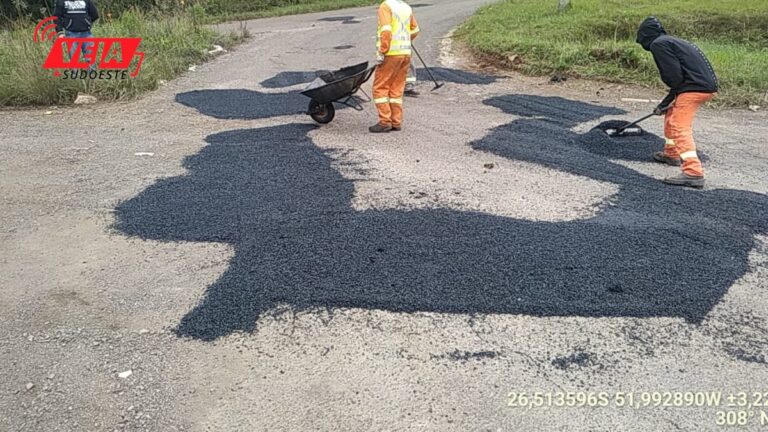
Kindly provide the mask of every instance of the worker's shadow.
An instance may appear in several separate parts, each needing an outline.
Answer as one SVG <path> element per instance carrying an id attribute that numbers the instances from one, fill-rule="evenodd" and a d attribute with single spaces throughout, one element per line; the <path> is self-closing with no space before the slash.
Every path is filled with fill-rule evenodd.
<path id="1" fill-rule="evenodd" d="M 522 119 L 496 129 L 473 147 L 617 185 L 620 192 L 607 200 L 594 218 L 563 222 L 540 222 L 443 209 L 357 211 L 351 207 L 355 184 L 334 170 L 329 155 L 314 146 L 308 135 L 314 127 L 300 124 L 230 131 L 208 136 L 206 148 L 183 161 L 187 174 L 159 181 L 116 208 L 116 228 L 128 235 L 163 241 L 219 242 L 231 244 L 235 252 L 227 270 L 207 291 L 199 303 L 183 317 L 176 330 L 179 335 L 211 340 L 238 330 L 253 331 L 261 315 L 289 306 L 294 310 L 361 308 L 405 312 L 524 314 L 539 316 L 636 317 L 669 316 L 699 322 L 735 281 L 746 273 L 754 235 L 768 231 L 768 201 L 764 195 L 734 190 L 692 191 L 668 187 L 586 148 L 581 136 L 568 131 L 573 124 L 602 116 L 606 109 L 583 104 L 581 117 Z M 516 104 L 514 100 L 495 99 L 488 103 Z"/>

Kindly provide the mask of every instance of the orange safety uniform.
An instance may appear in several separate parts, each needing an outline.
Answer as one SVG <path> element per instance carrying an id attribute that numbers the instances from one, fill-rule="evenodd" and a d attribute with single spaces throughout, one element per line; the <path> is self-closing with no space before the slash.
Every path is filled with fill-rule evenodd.
<path id="1" fill-rule="evenodd" d="M 401 127 L 403 116 L 403 95 L 411 59 L 411 40 L 417 36 L 419 28 L 410 6 L 400 0 L 385 0 L 380 6 L 378 12 L 378 39 L 377 43 L 379 54 L 384 56 L 383 62 L 376 68 L 373 85 L 373 96 L 379 115 L 379 124 L 384 126 Z"/>
<path id="2" fill-rule="evenodd" d="M 697 153 L 692 130 L 694 118 L 699 107 L 713 98 L 716 93 L 688 92 L 677 96 L 671 108 L 665 114 L 664 131 L 666 142 L 664 149 L 664 155 L 674 159 L 682 159 L 682 172 L 688 175 L 700 177 L 704 175 L 703 168 Z"/>

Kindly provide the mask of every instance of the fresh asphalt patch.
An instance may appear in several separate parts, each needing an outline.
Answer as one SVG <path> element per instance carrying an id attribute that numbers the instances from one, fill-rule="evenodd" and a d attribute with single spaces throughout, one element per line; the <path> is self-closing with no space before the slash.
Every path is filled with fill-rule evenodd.
<path id="1" fill-rule="evenodd" d="M 290 307 L 294 310 L 361 308 L 405 312 L 520 314 L 539 316 L 638 317 L 672 316 L 699 323 L 735 280 L 748 272 L 748 255 L 754 244 L 753 235 L 768 232 L 768 196 L 739 190 L 690 190 L 674 188 L 614 162 L 592 148 L 590 134 L 578 135 L 569 130 L 577 123 L 619 113 L 614 109 L 560 99 L 515 96 L 490 99 L 487 103 L 524 118 L 496 128 L 471 147 L 512 159 L 529 162 L 618 185 L 619 190 L 592 219 L 563 222 L 539 222 L 443 209 L 357 211 L 351 207 L 355 184 L 333 168 L 331 157 L 314 145 L 308 134 L 315 128 L 305 123 L 229 131 L 207 137 L 208 146 L 184 161 L 186 175 L 161 180 L 118 207 L 116 228 L 128 235 L 163 241 L 220 242 L 231 244 L 235 253 L 226 272 L 209 288 L 197 306 L 182 318 L 176 333 L 209 341 L 236 331 L 254 331 L 260 316 Z M 637 151 L 622 143 L 610 157 L 636 159 Z"/>
<path id="2" fill-rule="evenodd" d="M 440 81 L 458 84 L 475 85 L 487 85 L 496 82 L 497 78 L 491 75 L 481 74 L 456 69 L 440 67 L 430 67 L 430 70 L 436 79 Z M 417 68 L 416 71 L 417 80 L 427 82 L 432 81 L 428 71 L 424 68 Z M 415 56 L 411 61 L 418 62 L 418 60 Z"/>
<path id="3" fill-rule="evenodd" d="M 339 22 L 342 24 L 358 24 L 362 22 L 362 21 L 357 20 L 355 16 L 340 16 L 336 17 L 328 17 L 319 19 L 318 21 L 329 22 Z"/>
<path id="4" fill-rule="evenodd" d="M 319 70 L 317 71 L 284 71 L 279 73 L 274 76 L 263 81 L 259 84 L 263 87 L 272 89 L 277 88 L 282 88 L 294 86 L 300 84 L 308 84 L 317 78 L 322 74 L 329 71 L 323 70 Z"/>
<path id="5" fill-rule="evenodd" d="M 496 77 L 489 75 L 475 73 L 456 69 L 440 67 L 430 68 L 435 77 L 440 81 L 458 84 L 477 85 L 486 85 L 491 84 L 497 81 Z M 289 71 L 281 72 L 259 83 L 266 88 L 282 88 L 289 87 L 301 84 L 308 84 L 321 74 L 328 71 L 318 70 L 320 71 Z M 431 82 L 431 78 L 425 68 L 416 68 L 417 81 Z M 345 49 L 352 46 L 347 45 L 333 48 L 340 49 Z M 413 61 L 417 61 L 414 57 Z"/>
<path id="6" fill-rule="evenodd" d="M 591 151 L 609 158 L 613 158 L 643 162 L 649 160 L 649 156 L 655 152 L 659 151 L 663 148 L 664 140 L 656 136 L 644 133 L 640 135 L 612 136 L 608 136 L 605 131 L 611 129 L 615 130 L 627 126 L 630 122 L 622 120 L 608 120 L 601 123 L 594 127 L 590 133 L 579 140 L 579 142 Z M 709 157 L 702 149 L 697 149 L 698 156 L 702 162 L 709 162 Z"/>
<path id="7" fill-rule="evenodd" d="M 202 114 L 221 119 L 241 119 L 245 120 L 262 119 L 302 113 L 306 111 L 309 99 L 297 92 L 277 93 L 265 93 L 244 89 L 211 89 L 207 90 L 198 90 L 177 94 L 176 101 L 181 104 L 196 109 Z"/>

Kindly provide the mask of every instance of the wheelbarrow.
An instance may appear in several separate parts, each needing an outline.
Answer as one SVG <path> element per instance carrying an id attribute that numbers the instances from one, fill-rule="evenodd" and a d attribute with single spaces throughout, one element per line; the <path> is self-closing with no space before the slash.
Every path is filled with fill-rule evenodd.
<path id="1" fill-rule="evenodd" d="M 310 98 L 307 114 L 318 123 L 326 124 L 332 121 L 335 116 L 334 103 L 339 103 L 360 111 L 364 109 L 360 102 L 371 102 L 370 97 L 360 87 L 369 80 L 376 66 L 369 67 L 368 62 L 358 64 L 333 71 L 320 73 L 317 79 L 311 83 L 301 94 Z M 367 99 L 362 99 L 354 95 L 361 90 Z"/>

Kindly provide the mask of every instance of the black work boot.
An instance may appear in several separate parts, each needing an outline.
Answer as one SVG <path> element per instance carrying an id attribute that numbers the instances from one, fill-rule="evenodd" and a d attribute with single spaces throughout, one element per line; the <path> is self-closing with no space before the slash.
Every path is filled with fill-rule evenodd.
<path id="1" fill-rule="evenodd" d="M 408 97 L 418 97 L 420 93 L 413 88 L 409 88 L 404 91 L 404 95 Z"/>
<path id="2" fill-rule="evenodd" d="M 693 176 L 683 173 L 676 176 L 670 177 L 663 180 L 664 183 L 672 185 L 690 187 L 700 189 L 704 187 L 705 181 L 703 176 Z"/>
<path id="3" fill-rule="evenodd" d="M 400 131 L 402 130 L 402 126 L 400 125 L 397 126 L 393 125 L 391 129 L 393 131 Z"/>
<path id="4" fill-rule="evenodd" d="M 658 162 L 673 166 L 680 166 L 681 162 L 680 158 L 676 158 L 667 156 L 664 152 L 660 151 L 653 154 L 653 159 Z"/>
<path id="5" fill-rule="evenodd" d="M 377 123 L 376 125 L 369 127 L 369 131 L 372 133 L 383 133 L 388 132 L 392 130 L 392 127 L 389 125 L 384 125 Z"/>

